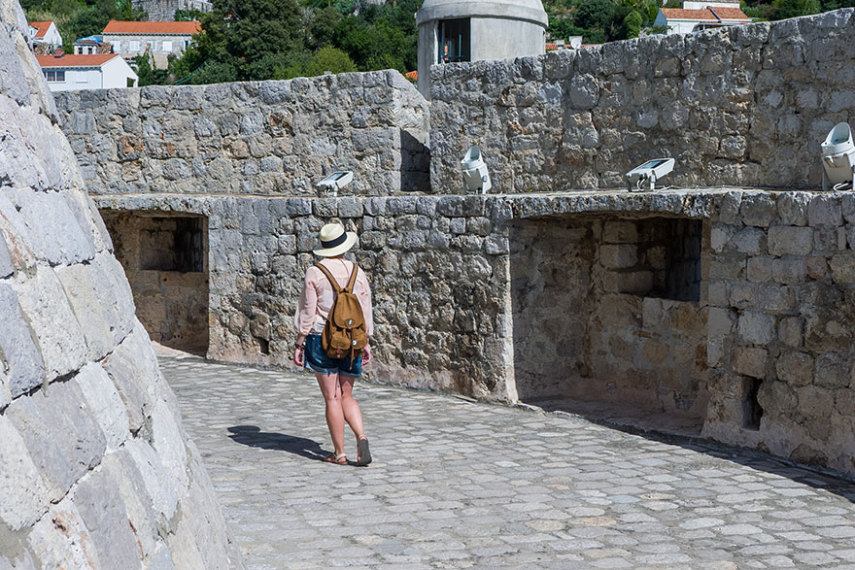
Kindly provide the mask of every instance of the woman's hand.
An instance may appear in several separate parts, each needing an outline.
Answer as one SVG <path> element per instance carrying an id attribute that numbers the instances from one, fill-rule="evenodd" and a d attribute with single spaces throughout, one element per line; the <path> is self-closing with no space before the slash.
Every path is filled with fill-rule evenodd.
<path id="1" fill-rule="evenodd" d="M 304 347 L 300 346 L 295 347 L 293 358 L 293 361 L 296 366 L 302 368 L 304 365 Z"/>
<path id="2" fill-rule="evenodd" d="M 364 364 L 370 362 L 372 358 L 371 350 L 369 345 L 366 345 L 363 350 L 363 357 L 362 361 Z"/>

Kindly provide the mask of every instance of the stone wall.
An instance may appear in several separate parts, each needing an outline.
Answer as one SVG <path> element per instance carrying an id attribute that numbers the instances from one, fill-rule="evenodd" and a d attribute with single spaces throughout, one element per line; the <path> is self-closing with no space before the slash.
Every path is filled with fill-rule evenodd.
<path id="1" fill-rule="evenodd" d="M 317 260 L 310 251 L 318 247 L 317 232 L 324 223 L 338 219 L 361 236 L 354 258 L 367 272 L 373 287 L 376 328 L 374 340 L 376 359 L 369 372 L 374 380 L 415 387 L 454 391 L 480 397 L 515 400 L 508 387 L 510 352 L 504 349 L 510 338 L 507 302 L 507 239 L 500 235 L 510 208 L 481 198 L 452 196 L 349 198 L 186 197 L 149 195 L 145 196 L 102 196 L 95 199 L 107 216 L 126 216 L 125 212 L 144 212 L 149 216 L 203 215 L 208 219 L 210 342 L 206 355 L 211 359 L 262 365 L 285 365 L 290 361 L 295 333 L 293 317 L 305 270 Z M 128 271 L 133 289 L 144 288 L 140 274 Z M 127 239 L 121 234 L 114 235 L 117 243 Z"/>
<path id="2" fill-rule="evenodd" d="M 428 190 L 427 104 L 413 86 L 395 71 L 335 75 L 280 81 L 93 91 L 68 92 L 57 96 L 57 105 L 66 133 L 78 159 L 90 194 L 167 192 L 189 194 L 318 195 L 314 184 L 337 169 L 354 171 L 354 181 L 342 190 L 347 195 L 388 195 L 401 191 Z"/>
<path id="3" fill-rule="evenodd" d="M 0 491 L 0 568 L 227 568 L 240 562 L 232 559 L 225 524 L 197 450 L 182 429 L 177 401 L 160 373 L 148 335 L 136 319 L 131 293 L 100 217 L 83 189 L 83 182 L 70 147 L 58 125 L 54 104 L 28 43 L 25 15 L 16 2 L 0 0 L 0 201 Z"/>
<path id="4" fill-rule="evenodd" d="M 462 188 L 458 162 L 471 144 L 480 146 L 492 175 L 495 194 L 625 187 L 624 172 L 654 157 L 675 157 L 675 171 L 662 181 L 678 187 L 739 185 L 751 187 L 820 188 L 820 144 L 837 121 L 854 121 L 855 101 L 852 90 L 855 48 L 851 35 L 854 9 L 845 9 L 816 16 L 680 35 L 657 36 L 571 51 L 562 50 L 534 58 L 433 66 L 431 78 L 431 183 L 435 192 L 459 192 Z"/>
<path id="5" fill-rule="evenodd" d="M 689 430 L 700 431 L 707 408 L 706 308 L 700 294 L 702 237 L 700 231 L 701 221 L 667 217 L 616 218 L 606 215 L 592 219 L 584 215 L 571 217 L 554 216 L 514 222 L 511 231 L 511 264 L 513 314 L 514 380 L 520 400 L 541 405 L 554 399 L 607 403 L 668 416 L 670 425 L 680 420 Z M 668 284 L 686 277 L 685 251 L 694 251 L 696 281 L 683 290 Z"/>

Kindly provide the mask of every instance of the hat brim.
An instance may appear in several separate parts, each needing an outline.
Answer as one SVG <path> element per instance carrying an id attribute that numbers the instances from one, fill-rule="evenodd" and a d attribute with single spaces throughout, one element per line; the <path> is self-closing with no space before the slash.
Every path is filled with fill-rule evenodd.
<path id="1" fill-rule="evenodd" d="M 351 249 L 357 240 L 357 235 L 353 232 L 346 232 L 347 236 L 345 242 L 337 246 L 330 248 L 321 248 L 313 250 L 314 254 L 321 257 L 334 257 L 342 254 Z"/>

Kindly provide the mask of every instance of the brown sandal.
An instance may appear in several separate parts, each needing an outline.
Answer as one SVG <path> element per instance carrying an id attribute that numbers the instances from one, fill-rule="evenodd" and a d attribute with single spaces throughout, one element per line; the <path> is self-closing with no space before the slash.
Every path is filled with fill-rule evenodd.
<path id="1" fill-rule="evenodd" d="M 331 454 L 323 459 L 324 462 L 331 463 L 339 465 L 346 465 L 348 462 L 346 457 L 344 454 L 340 455 Z"/>

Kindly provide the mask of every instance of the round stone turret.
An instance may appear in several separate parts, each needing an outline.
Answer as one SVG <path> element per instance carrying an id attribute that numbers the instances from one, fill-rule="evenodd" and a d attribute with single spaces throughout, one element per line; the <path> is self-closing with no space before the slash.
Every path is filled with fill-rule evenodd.
<path id="1" fill-rule="evenodd" d="M 426 98 L 430 98 L 430 66 L 435 64 L 496 59 L 504 59 L 545 53 L 545 31 L 548 25 L 547 15 L 540 0 L 497 0 L 475 1 L 447 0 L 425 0 L 416 17 L 419 31 L 418 74 L 419 90 Z"/>

